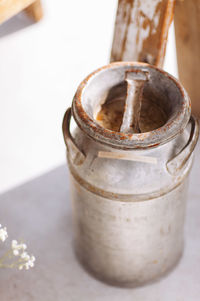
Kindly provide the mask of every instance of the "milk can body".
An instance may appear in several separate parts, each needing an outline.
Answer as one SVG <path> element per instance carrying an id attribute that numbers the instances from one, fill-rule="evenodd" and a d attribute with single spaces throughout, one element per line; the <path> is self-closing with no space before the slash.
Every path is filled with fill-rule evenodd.
<path id="1" fill-rule="evenodd" d="M 188 176 L 193 161 L 193 152 L 198 136 L 198 125 L 196 120 L 190 116 L 190 102 L 186 93 L 177 81 L 166 73 L 154 67 L 145 64 L 121 62 L 123 63 L 114 63 L 96 71 L 85 80 L 79 87 L 73 101 L 72 110 L 68 109 L 64 118 L 63 127 L 64 136 L 67 146 L 67 157 L 70 173 L 74 228 L 74 239 L 76 254 L 85 267 L 100 279 L 112 284 L 122 286 L 137 286 L 158 278 L 167 273 L 178 261 L 183 251 L 183 235 Z M 93 118 L 95 110 L 105 97 L 109 89 L 123 81 L 124 71 L 131 68 L 140 68 L 150 72 L 150 80 L 144 91 L 146 95 L 162 104 L 168 114 L 168 120 L 163 127 L 149 133 L 145 133 L 129 135 L 109 131 L 98 126 Z M 77 125 L 72 134 L 70 130 L 70 121 L 72 113 Z"/>

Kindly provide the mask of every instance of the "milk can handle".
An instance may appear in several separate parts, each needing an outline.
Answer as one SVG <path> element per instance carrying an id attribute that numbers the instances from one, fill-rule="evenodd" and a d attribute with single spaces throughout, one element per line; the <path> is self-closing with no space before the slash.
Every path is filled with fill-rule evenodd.
<path id="1" fill-rule="evenodd" d="M 198 140 L 199 132 L 199 126 L 198 121 L 195 117 L 191 116 L 190 120 L 191 126 L 191 130 L 189 139 L 187 143 L 181 151 L 172 159 L 168 161 L 166 165 L 169 172 L 169 173 L 173 175 L 178 173 L 184 166 L 192 154 Z"/>
<path id="2" fill-rule="evenodd" d="M 82 163 L 85 158 L 85 154 L 80 150 L 76 144 L 76 143 L 70 132 L 70 128 L 71 112 L 71 108 L 68 108 L 64 116 L 63 121 L 62 127 L 64 139 L 67 149 L 70 155 L 73 159 L 74 163 L 78 165 Z"/>

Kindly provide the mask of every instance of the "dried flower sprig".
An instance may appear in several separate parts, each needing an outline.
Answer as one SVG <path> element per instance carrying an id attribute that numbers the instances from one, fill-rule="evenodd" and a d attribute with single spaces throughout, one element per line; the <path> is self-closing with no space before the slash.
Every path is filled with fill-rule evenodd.
<path id="1" fill-rule="evenodd" d="M 21 271 L 24 267 L 27 271 L 30 267 L 32 267 L 34 266 L 35 258 L 33 255 L 31 256 L 25 251 L 27 248 L 26 244 L 20 243 L 22 244 L 18 244 L 16 240 L 13 240 L 12 243 L 12 248 L 13 254 L 14 256 L 18 256 L 19 258 L 18 262 L 19 264 L 18 266 Z"/>
<path id="2" fill-rule="evenodd" d="M 6 252 L 1 258 L 0 256 L 0 268 L 2 267 L 7 268 L 11 268 L 18 267 L 20 271 L 21 270 L 24 269 L 28 270 L 30 268 L 34 267 L 35 258 L 33 255 L 31 256 L 25 251 L 27 248 L 26 244 L 22 243 L 18 243 L 16 240 L 12 240 L 11 245 L 11 249 Z M 3 243 L 8 237 L 8 235 L 6 227 L 2 228 L 1 224 L 0 226 L 0 239 Z M 13 261 L 12 260 L 17 256 L 17 260 Z"/>

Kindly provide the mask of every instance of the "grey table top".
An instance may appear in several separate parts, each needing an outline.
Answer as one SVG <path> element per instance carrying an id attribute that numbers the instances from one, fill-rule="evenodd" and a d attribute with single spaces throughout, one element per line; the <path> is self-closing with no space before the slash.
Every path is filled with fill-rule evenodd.
<path id="1" fill-rule="evenodd" d="M 199 144 L 196 151 L 196 156 L 191 175 L 187 209 L 187 214 L 185 232 L 185 249 L 184 254 L 178 266 L 169 275 L 158 282 L 141 288 L 133 289 L 125 289 L 109 286 L 91 277 L 79 264 L 74 255 L 72 245 L 72 227 L 67 167 L 63 165 L 54 170 L 23 185 L 0 195 L 0 223 L 7 226 L 10 236 L 17 239 L 23 238 L 27 243 L 29 250 L 33 252 L 37 259 L 35 268 L 27 271 L 0 269 L 0 301 L 27 301 L 31 300 L 44 301 L 77 301 L 100 300 L 109 301 L 113 300 L 134 301 L 200 301 L 200 295 L 200 179 L 200 163 Z"/>

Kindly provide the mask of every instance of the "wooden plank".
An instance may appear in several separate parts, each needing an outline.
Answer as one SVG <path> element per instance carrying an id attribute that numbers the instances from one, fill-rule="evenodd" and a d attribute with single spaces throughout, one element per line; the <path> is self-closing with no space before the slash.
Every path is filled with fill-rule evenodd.
<path id="1" fill-rule="evenodd" d="M 192 103 L 192 109 L 193 113 L 200 117 L 200 57 L 200 0 L 186 0 L 182 1 L 178 0 L 175 6 L 175 28 L 176 42 L 178 63 L 179 75 L 180 79 L 182 83 L 186 89 L 191 99 Z"/>
<path id="2" fill-rule="evenodd" d="M 173 18 L 174 4 L 176 0 L 118 0 L 118 5 L 113 42 L 111 54 L 111 61 L 140 61 L 149 63 L 157 66 L 162 67 L 164 58 L 169 26 Z"/>
<path id="3" fill-rule="evenodd" d="M 0 1 L 0 24 L 4 22 L 15 15 L 21 11 L 25 8 L 32 4 L 35 0 L 3 0 L 5 1 Z"/>
<path id="4" fill-rule="evenodd" d="M 28 15 L 32 18 L 33 18 L 33 20 L 37 22 L 38 21 L 43 17 L 43 11 L 42 7 L 41 2 L 42 1 L 38 0 L 36 1 L 28 7 L 25 9 L 27 10 L 25 10 Z"/>

